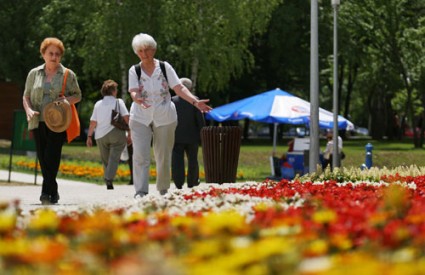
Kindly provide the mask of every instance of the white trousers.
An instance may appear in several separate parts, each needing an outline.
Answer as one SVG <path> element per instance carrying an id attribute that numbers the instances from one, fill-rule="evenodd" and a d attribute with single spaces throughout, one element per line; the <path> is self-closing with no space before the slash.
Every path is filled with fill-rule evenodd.
<path id="1" fill-rule="evenodd" d="M 164 191 L 169 189 L 171 178 L 171 159 L 174 142 L 175 130 L 177 125 L 177 121 L 167 125 L 157 127 L 153 125 L 147 126 L 136 121 L 130 120 L 129 127 L 130 125 L 131 135 L 133 146 L 133 180 L 136 193 L 143 193 L 147 194 L 149 190 L 150 162 L 151 158 L 151 144 L 152 142 L 156 166 L 156 186 L 158 191 Z"/>

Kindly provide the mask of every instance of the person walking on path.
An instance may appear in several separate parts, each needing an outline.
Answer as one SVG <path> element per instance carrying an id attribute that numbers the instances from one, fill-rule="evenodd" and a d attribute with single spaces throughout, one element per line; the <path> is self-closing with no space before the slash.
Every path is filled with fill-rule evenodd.
<path id="1" fill-rule="evenodd" d="M 332 166 L 333 158 L 333 133 L 328 131 L 327 136 L 327 142 L 325 150 L 323 154 L 324 157 L 323 168 L 327 168 L 329 166 L 332 171 L 333 169 L 333 164 Z M 343 142 L 342 138 L 338 135 L 338 152 L 340 160 L 344 159 L 345 158 L 345 154 L 343 152 Z"/>
<path id="2" fill-rule="evenodd" d="M 40 164 L 43 180 L 40 200 L 42 204 L 56 204 L 59 199 L 58 184 L 56 179 L 60 165 L 62 151 L 62 147 L 67 137 L 66 131 L 66 127 L 59 127 L 54 131 L 49 128 L 42 114 L 46 106 L 59 98 L 63 104 L 73 104 L 78 103 L 81 99 L 81 91 L 75 73 L 61 64 L 61 59 L 65 51 L 65 48 L 62 41 L 57 38 L 49 37 L 44 39 L 40 46 L 40 52 L 45 63 L 31 70 L 27 76 L 23 98 L 23 106 L 25 110 L 28 123 L 28 128 L 33 134 L 36 146 L 37 156 Z M 66 72 L 67 70 L 67 76 L 65 86 L 63 86 Z M 60 96 L 63 90 L 63 97 Z"/>
<path id="3" fill-rule="evenodd" d="M 149 188 L 150 149 L 152 141 L 156 165 L 156 187 L 161 195 L 165 195 L 170 187 L 171 177 L 171 156 L 174 143 L 174 135 L 177 122 L 177 115 L 174 103 L 172 103 L 169 87 L 173 89 L 176 94 L 196 107 L 202 112 L 209 112 L 212 108 L 207 105 L 208 99 L 198 99 L 181 83 L 173 67 L 167 62 L 163 62 L 154 58 L 157 48 L 157 44 L 153 37 L 147 34 L 142 33 L 135 35 L 132 41 L 133 52 L 139 57 L 140 62 L 129 69 L 129 92 L 133 101 L 130 110 L 130 120 L 129 125 L 131 130 L 133 145 L 133 178 L 135 190 L 135 200 L 148 194 Z"/>
<path id="4" fill-rule="evenodd" d="M 129 114 L 124 102 L 122 99 L 116 98 L 118 90 L 117 89 L 118 84 L 112 80 L 105 80 L 102 86 L 101 92 L 103 99 L 96 102 L 90 120 L 90 122 L 86 144 L 89 147 L 93 146 L 92 138 L 94 133 L 97 145 L 99 149 L 104 171 L 104 180 L 108 190 L 114 189 L 113 184 L 120 160 L 121 154 L 127 143 L 127 138 L 132 139 L 130 134 L 126 138 L 126 131 L 117 128 L 111 124 L 111 111 L 117 108 L 127 125 L 129 121 Z"/>
<path id="5" fill-rule="evenodd" d="M 199 145 L 201 141 L 200 136 L 200 131 L 205 125 L 205 121 L 202 113 L 192 105 L 178 96 L 173 96 L 172 99 L 176 107 L 178 123 L 175 132 L 175 141 L 172 153 L 172 177 L 175 184 L 178 189 L 182 189 L 185 181 L 185 162 L 184 157 L 186 153 L 188 165 L 187 174 L 187 183 L 188 187 L 193 187 L 199 185 L 199 174 L 198 153 Z M 181 78 L 180 81 L 187 89 L 191 91 L 192 85 L 192 81 L 187 78 Z"/>

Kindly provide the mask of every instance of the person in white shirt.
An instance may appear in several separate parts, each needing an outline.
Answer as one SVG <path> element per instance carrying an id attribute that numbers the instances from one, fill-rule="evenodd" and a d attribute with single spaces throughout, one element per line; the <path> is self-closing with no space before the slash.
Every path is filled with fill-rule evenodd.
<path id="1" fill-rule="evenodd" d="M 327 135 L 327 143 L 326 148 L 323 154 L 324 162 L 323 164 L 323 168 L 326 168 L 329 164 L 331 169 L 334 167 L 332 167 L 333 157 L 333 134 L 332 132 L 328 132 Z M 339 135 L 338 138 L 338 152 L 341 160 L 344 158 L 342 148 L 343 150 L 343 141 L 341 137 Z"/>
<path id="2" fill-rule="evenodd" d="M 129 114 L 124 102 L 122 99 L 117 99 L 118 85 L 114 80 L 106 80 L 103 84 L 101 92 L 103 99 L 96 102 L 90 120 L 90 122 L 86 144 L 89 147 L 93 146 L 92 138 L 94 133 L 96 142 L 99 149 L 104 170 L 104 179 L 108 190 L 114 189 L 113 185 L 113 181 L 116 175 L 122 152 L 127 143 L 126 131 L 117 128 L 111 124 L 111 114 L 113 109 L 116 109 L 117 104 L 119 104 L 119 111 L 125 122 L 128 124 L 129 120 Z M 131 138 L 130 133 L 127 138 Z"/>
<path id="3" fill-rule="evenodd" d="M 171 99 L 169 88 L 173 89 L 176 94 L 196 107 L 203 113 L 209 112 L 212 108 L 206 104 L 209 100 L 196 98 L 181 82 L 172 66 L 166 62 L 161 63 L 158 59 L 154 58 L 157 48 L 157 44 L 153 37 L 147 34 L 141 33 L 133 37 L 132 45 L 134 52 L 139 58 L 141 62 L 129 68 L 129 92 L 133 101 L 130 110 L 130 120 L 129 125 L 131 130 L 133 149 L 133 181 L 135 189 L 135 200 L 148 194 L 149 188 L 150 148 L 152 142 L 156 165 L 156 187 L 161 195 L 165 195 L 170 187 L 171 177 L 171 158 L 174 141 L 174 135 L 177 123 L 177 115 L 175 106 Z"/>

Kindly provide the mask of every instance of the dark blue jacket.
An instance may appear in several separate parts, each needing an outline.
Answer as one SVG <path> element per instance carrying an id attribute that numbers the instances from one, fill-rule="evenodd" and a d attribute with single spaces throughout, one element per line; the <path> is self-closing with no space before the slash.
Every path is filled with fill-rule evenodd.
<path id="1" fill-rule="evenodd" d="M 203 114 L 194 106 L 185 100 L 177 96 L 173 96 L 172 99 L 176 107 L 178 123 L 175 133 L 175 143 L 189 144 L 200 143 L 200 134 L 201 128 L 205 126 L 205 120 Z"/>

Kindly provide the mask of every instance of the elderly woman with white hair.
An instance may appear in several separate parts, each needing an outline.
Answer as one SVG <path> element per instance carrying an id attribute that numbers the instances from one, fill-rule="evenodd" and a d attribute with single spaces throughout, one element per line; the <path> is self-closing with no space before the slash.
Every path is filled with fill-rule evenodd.
<path id="1" fill-rule="evenodd" d="M 152 141 L 157 170 L 156 183 L 157 189 L 161 195 L 166 194 L 170 186 L 171 178 L 171 156 L 174 143 L 174 134 L 177 123 L 177 113 L 169 91 L 171 87 L 176 94 L 196 107 L 202 112 L 209 112 L 212 108 L 207 105 L 208 99 L 198 99 L 182 84 L 172 66 L 166 62 L 162 62 L 154 58 L 157 48 L 157 44 L 153 37 L 147 34 L 141 33 L 133 37 L 132 45 L 134 52 L 139 58 L 141 62 L 129 68 L 129 92 L 133 101 L 130 110 L 130 126 L 133 144 L 133 178 L 135 190 L 135 199 L 139 199 L 148 194 L 149 188 L 150 148 Z"/>

